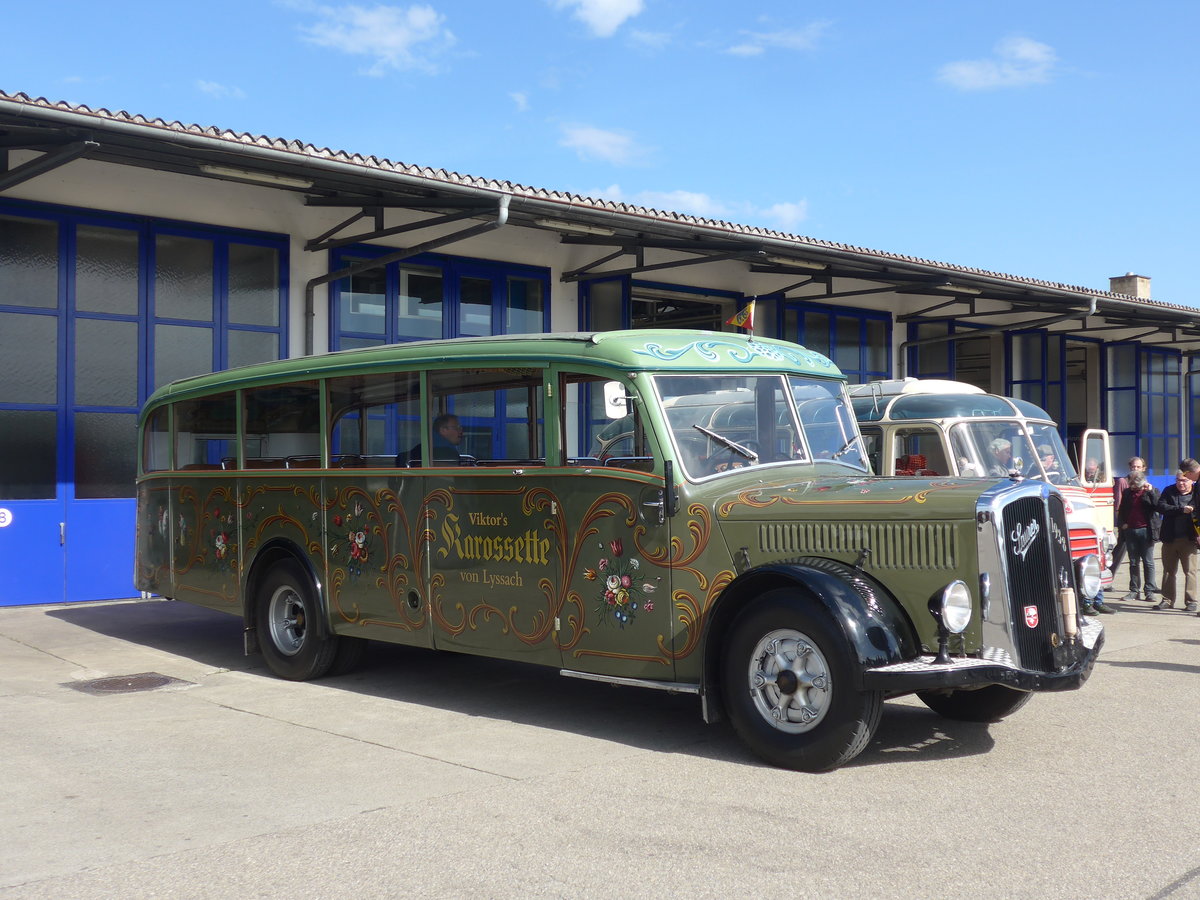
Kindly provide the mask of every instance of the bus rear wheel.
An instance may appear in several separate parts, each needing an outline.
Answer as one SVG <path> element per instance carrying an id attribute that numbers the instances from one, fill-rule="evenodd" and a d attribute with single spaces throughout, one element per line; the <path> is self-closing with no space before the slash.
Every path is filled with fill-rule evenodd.
<path id="1" fill-rule="evenodd" d="M 329 672 L 337 657 L 338 645 L 336 637 L 325 636 L 319 622 L 320 610 L 312 583 L 298 563 L 287 561 L 275 564 L 263 580 L 257 596 L 255 619 L 261 651 L 268 666 L 276 675 L 289 680 L 301 681 L 319 678 Z"/>
<path id="2" fill-rule="evenodd" d="M 916 696 L 932 710 L 943 717 L 955 720 L 982 723 L 994 723 L 1017 711 L 1031 699 L 1032 693 L 1015 690 L 1002 685 L 990 685 L 973 690 L 954 690 L 946 692 L 922 691 Z"/>

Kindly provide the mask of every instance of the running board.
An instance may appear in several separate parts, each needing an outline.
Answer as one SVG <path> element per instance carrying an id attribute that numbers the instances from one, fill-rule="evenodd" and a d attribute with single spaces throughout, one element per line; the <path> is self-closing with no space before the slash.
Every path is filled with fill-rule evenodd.
<path id="1" fill-rule="evenodd" d="M 568 677 L 609 683 L 615 685 L 644 688 L 667 691 L 673 693 L 682 693 L 697 694 L 701 691 L 699 685 L 687 683 L 655 681 L 651 680 L 594 674 L 573 670 L 561 669 L 560 675 Z"/>

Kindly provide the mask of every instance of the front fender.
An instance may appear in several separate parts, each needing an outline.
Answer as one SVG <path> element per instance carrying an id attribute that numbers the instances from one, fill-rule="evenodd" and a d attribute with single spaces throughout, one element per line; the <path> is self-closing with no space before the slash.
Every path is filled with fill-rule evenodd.
<path id="1" fill-rule="evenodd" d="M 719 694 L 721 660 L 724 650 L 724 637 L 737 616 L 767 590 L 791 586 L 812 602 L 823 607 L 838 625 L 845 639 L 847 650 L 856 662 L 860 680 L 855 687 L 863 689 L 861 675 L 866 670 L 895 664 L 917 657 L 922 650 L 911 622 L 896 599 L 874 578 L 842 562 L 816 557 L 804 557 L 759 567 L 738 576 L 725 590 L 706 620 L 704 675 L 701 690 L 706 721 L 715 721 L 723 716 Z"/>

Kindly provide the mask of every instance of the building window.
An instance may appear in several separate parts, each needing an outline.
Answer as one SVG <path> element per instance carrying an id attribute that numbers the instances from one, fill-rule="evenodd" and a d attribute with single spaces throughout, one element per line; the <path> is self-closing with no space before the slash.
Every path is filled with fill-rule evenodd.
<path id="1" fill-rule="evenodd" d="M 76 500 L 134 496 L 136 414 L 152 390 L 173 379 L 287 355 L 285 322 L 287 242 L 283 237 L 229 230 L 193 227 L 158 220 L 14 202 L 0 204 L 0 348 L 15 375 L 0 388 L 0 413 L 8 438 L 0 441 L 0 469 L 6 473 L 2 493 L 48 499 L 57 496 L 58 484 L 69 485 Z"/>
<path id="2" fill-rule="evenodd" d="M 994 360 L 998 357 L 999 349 L 994 335 L 960 336 L 975 329 L 965 323 L 910 323 L 908 329 L 907 372 L 915 377 L 951 379 L 974 385 L 987 392 L 994 391 Z M 939 339 L 955 334 L 953 341 Z"/>
<path id="3" fill-rule="evenodd" d="M 1142 383 L 1140 419 L 1142 443 L 1139 455 L 1145 459 L 1148 472 L 1171 477 L 1183 455 L 1180 440 L 1182 429 L 1181 357 L 1177 351 L 1159 350 L 1142 347 L 1140 365 Z"/>
<path id="4" fill-rule="evenodd" d="M 783 337 L 829 357 L 847 377 L 850 383 L 862 383 L 891 377 L 892 370 L 891 357 L 892 329 L 890 314 L 796 303 L 787 303 L 784 309 Z"/>
<path id="5" fill-rule="evenodd" d="M 337 280 L 331 287 L 331 349 L 346 349 L 425 339 L 521 333 L 545 333 L 549 324 L 549 281 L 547 269 L 434 255 L 426 255 L 388 264 Z M 333 252 L 331 264 L 334 272 L 387 252 L 374 248 L 359 247 Z"/>
<path id="6" fill-rule="evenodd" d="M 724 323 L 743 303 L 746 297 L 738 292 L 710 290 L 655 282 L 635 280 L 627 276 L 590 280 L 581 284 L 582 326 L 585 330 L 604 331 L 628 328 L 637 329 L 682 328 L 711 331 L 725 331 Z"/>
<path id="7" fill-rule="evenodd" d="M 1010 361 L 1006 392 L 1010 396 L 1024 400 L 1044 409 L 1058 425 L 1060 432 L 1065 438 L 1067 419 L 1065 383 L 1066 371 L 1066 355 L 1064 351 L 1064 336 L 1043 331 L 1027 331 L 1008 334 L 1008 357 Z"/>

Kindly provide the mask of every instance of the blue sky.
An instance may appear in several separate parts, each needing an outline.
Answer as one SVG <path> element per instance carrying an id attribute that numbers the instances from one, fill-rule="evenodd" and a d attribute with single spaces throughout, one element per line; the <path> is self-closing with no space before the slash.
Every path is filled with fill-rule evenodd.
<path id="1" fill-rule="evenodd" d="M 476 175 L 784 230 L 795 234 L 1041 279 L 1107 290 L 1109 276 L 1131 272 L 1151 276 L 1154 299 L 1200 307 L 1200 282 L 1191 266 L 1199 241 L 1200 67 L 1193 44 L 1200 29 L 1200 4 L 1185 2 L 890 0 L 815 2 L 772 0 L 445 0 L 392 4 L 263 0 L 87 4 L 46 1 L 6 8 L 0 89 L 272 136 Z"/>

